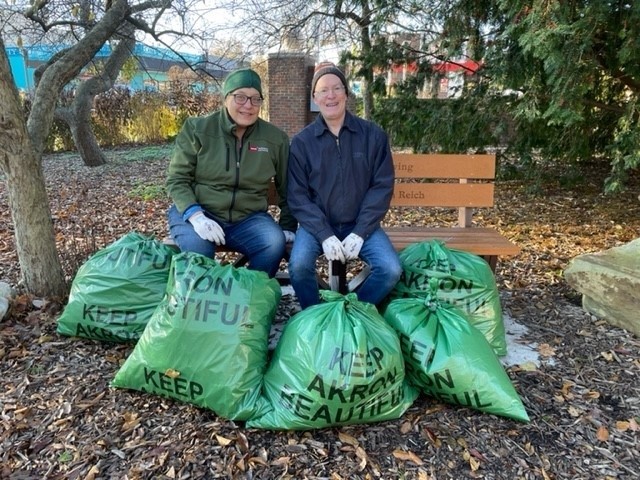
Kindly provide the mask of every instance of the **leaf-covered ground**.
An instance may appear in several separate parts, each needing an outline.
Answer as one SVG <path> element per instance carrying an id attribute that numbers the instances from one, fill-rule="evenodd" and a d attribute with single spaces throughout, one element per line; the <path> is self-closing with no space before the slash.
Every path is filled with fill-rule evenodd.
<path id="1" fill-rule="evenodd" d="M 542 365 L 510 366 L 507 371 L 532 420 L 528 424 L 439 402 L 422 395 L 400 420 L 304 432 L 276 432 L 247 429 L 241 423 L 218 418 L 213 412 L 160 397 L 110 388 L 109 383 L 133 347 L 65 337 L 55 333 L 59 304 L 18 294 L 0 328 L 0 479 L 171 479 L 248 478 L 333 479 L 635 479 L 640 468 L 640 348 L 639 339 L 581 310 L 579 295 L 563 282 L 562 271 L 575 255 L 606 249 L 640 237 L 639 182 L 632 183 L 630 192 L 614 197 L 603 196 L 601 182 L 607 173 L 594 169 L 584 179 L 578 178 L 573 186 L 561 185 L 562 176 L 552 172 L 536 195 L 528 194 L 531 184 L 516 180 L 498 182 L 496 209 L 478 211 L 477 223 L 494 226 L 522 247 L 521 255 L 501 261 L 496 275 L 503 308 L 516 322 L 529 328 L 527 340 L 538 345 Z M 91 253 L 133 230 L 160 238 L 165 237 L 167 201 L 160 192 L 167 163 L 167 147 L 110 151 L 111 164 L 90 170 L 73 154 L 46 157 L 45 168 L 58 243 L 69 279 Z M 19 289 L 19 273 L 4 182 L 0 178 L 0 279 Z M 443 211 L 390 211 L 388 223 L 441 224 L 451 221 Z M 294 298 L 285 296 L 277 315 L 287 318 Z"/>

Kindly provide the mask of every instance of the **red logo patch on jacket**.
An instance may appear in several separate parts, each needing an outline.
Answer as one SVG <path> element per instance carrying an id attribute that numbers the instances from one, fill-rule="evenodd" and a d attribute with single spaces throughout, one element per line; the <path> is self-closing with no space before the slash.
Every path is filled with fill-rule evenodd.
<path id="1" fill-rule="evenodd" d="M 263 152 L 268 153 L 269 151 L 268 147 L 261 146 L 255 145 L 250 144 L 248 148 L 249 151 L 252 152 Z"/>

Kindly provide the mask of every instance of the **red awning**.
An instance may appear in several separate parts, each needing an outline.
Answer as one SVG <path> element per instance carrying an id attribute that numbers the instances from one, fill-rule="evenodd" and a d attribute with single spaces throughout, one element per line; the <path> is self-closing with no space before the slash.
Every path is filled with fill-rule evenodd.
<path id="1" fill-rule="evenodd" d="M 436 63 L 433 64 L 433 70 L 439 73 L 443 73 L 460 72 L 468 74 L 474 74 L 482 65 L 481 63 L 471 60 L 465 60 L 463 61 L 448 61 Z M 415 73 L 417 70 L 417 64 L 414 62 L 404 64 L 393 64 L 390 69 L 392 73 L 402 74 L 403 73 Z"/>
<path id="2" fill-rule="evenodd" d="M 434 71 L 442 73 L 458 72 L 462 72 L 468 74 L 472 74 L 476 72 L 481 66 L 481 64 L 475 61 L 471 60 L 466 60 L 457 62 L 453 61 L 449 61 L 438 63 L 433 66 Z"/>

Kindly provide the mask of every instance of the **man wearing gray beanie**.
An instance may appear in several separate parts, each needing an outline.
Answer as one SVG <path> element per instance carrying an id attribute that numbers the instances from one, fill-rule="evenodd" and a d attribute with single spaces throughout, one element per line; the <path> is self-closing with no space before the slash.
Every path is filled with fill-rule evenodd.
<path id="1" fill-rule="evenodd" d="M 299 225 L 289 262 L 289 271 L 292 284 L 302 308 L 317 304 L 320 300 L 315 271 L 316 260 L 323 252 L 327 260 L 345 262 L 359 258 L 370 267 L 370 274 L 355 291 L 359 300 L 379 305 L 394 286 L 401 276 L 401 265 L 395 249 L 380 224 L 387 212 L 393 192 L 394 170 L 388 138 L 381 128 L 350 113 L 346 108 L 349 91 L 345 75 L 337 66 L 329 62 L 323 62 L 316 67 L 312 82 L 313 97 L 320 110 L 317 119 L 292 138 L 289 163 L 288 190 L 289 206 Z"/>
<path id="2" fill-rule="evenodd" d="M 219 245 L 224 245 L 248 257 L 249 268 L 266 272 L 269 276 L 274 277 L 285 254 L 286 242 L 293 242 L 296 223 L 288 208 L 286 198 L 287 169 L 289 150 L 289 139 L 285 132 L 259 117 L 260 107 L 263 101 L 261 79 L 253 69 L 238 69 L 227 76 L 222 87 L 223 108 L 209 115 L 187 119 L 177 137 L 168 171 L 166 185 L 173 202 L 167 214 L 170 233 L 181 251 L 191 251 L 213 258 Z M 268 212 L 267 194 L 273 177 L 280 201 L 279 225 Z"/>

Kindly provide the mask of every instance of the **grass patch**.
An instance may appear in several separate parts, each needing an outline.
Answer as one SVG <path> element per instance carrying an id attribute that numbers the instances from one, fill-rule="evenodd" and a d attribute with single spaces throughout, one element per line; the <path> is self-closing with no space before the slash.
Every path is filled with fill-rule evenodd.
<path id="1" fill-rule="evenodd" d="M 114 151 L 110 153 L 111 160 L 117 163 L 128 163 L 146 161 L 156 160 L 164 158 L 169 158 L 173 148 L 173 144 L 162 144 L 160 145 L 155 145 L 143 146 L 132 148 L 127 148 L 126 150 Z"/>
<path id="2" fill-rule="evenodd" d="M 139 198 L 144 201 L 148 201 L 162 199 L 168 196 L 165 186 L 161 184 L 137 184 L 128 194 L 129 196 L 135 198 Z"/>

